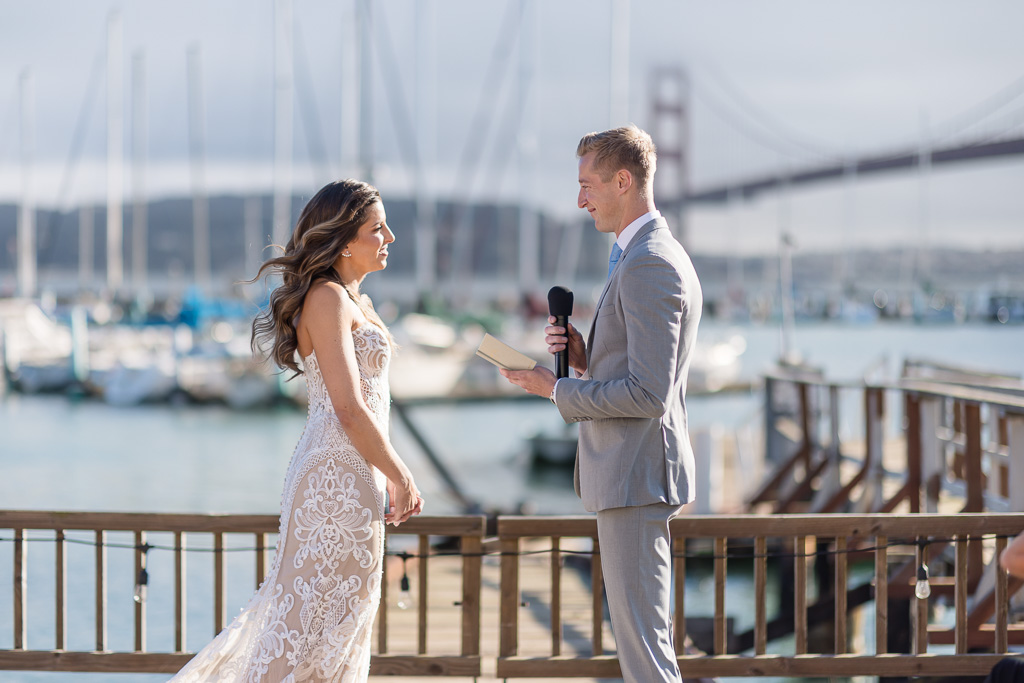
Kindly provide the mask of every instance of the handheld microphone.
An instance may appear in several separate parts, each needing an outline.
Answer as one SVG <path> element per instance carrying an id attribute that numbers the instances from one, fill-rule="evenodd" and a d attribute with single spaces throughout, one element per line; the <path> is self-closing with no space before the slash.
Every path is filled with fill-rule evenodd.
<path id="1" fill-rule="evenodd" d="M 571 290 L 561 286 L 555 286 L 548 291 L 549 314 L 555 318 L 554 325 L 564 327 L 568 338 L 568 317 L 572 314 L 573 304 L 573 294 Z M 556 378 L 568 377 L 568 343 L 565 349 L 556 353 Z"/>

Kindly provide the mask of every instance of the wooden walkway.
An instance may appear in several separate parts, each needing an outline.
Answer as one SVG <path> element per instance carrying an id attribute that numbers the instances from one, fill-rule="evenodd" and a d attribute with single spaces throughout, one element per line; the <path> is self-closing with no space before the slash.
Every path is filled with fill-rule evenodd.
<path id="1" fill-rule="evenodd" d="M 459 557 L 440 557 L 430 560 L 428 596 L 428 649 L 456 654 L 461 636 L 459 602 L 461 593 L 462 563 Z M 523 654 L 542 655 L 549 651 L 551 640 L 551 554 L 544 552 L 523 556 L 520 567 L 523 589 L 521 598 L 520 647 Z M 591 656 L 593 625 L 591 588 L 584 575 L 589 574 L 589 562 L 570 562 L 568 569 L 561 573 L 562 651 L 568 657 Z M 387 626 L 390 652 L 415 653 L 417 646 L 416 630 L 417 614 L 415 608 L 399 608 L 399 603 L 415 605 L 419 598 L 418 563 L 414 558 L 406 562 L 411 588 L 409 595 L 400 595 L 402 561 L 392 556 L 388 566 Z M 498 556 L 483 558 L 481 570 L 481 620 L 480 624 L 482 669 L 480 677 L 454 677 L 454 681 L 501 681 L 496 672 L 500 622 L 501 584 L 501 562 Z M 436 677 L 412 676 L 371 676 L 371 680 L 405 682 L 409 683 L 435 681 Z M 615 653 L 614 638 L 605 619 L 602 625 L 602 638 L 610 653 Z M 551 545 L 532 540 L 523 546 L 526 551 L 543 551 Z M 620 679 L 575 678 L 582 683 L 593 683 Z M 539 683 L 554 683 L 565 678 L 531 678 Z M 576 543 L 576 549 L 589 551 L 590 543 Z M 380 620 L 375 627 L 375 643 L 379 636 Z"/>

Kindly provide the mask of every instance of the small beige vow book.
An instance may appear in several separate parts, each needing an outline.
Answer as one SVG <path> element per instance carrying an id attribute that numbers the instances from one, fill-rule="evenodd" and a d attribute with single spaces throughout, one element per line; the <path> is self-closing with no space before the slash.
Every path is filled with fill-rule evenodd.
<path id="1" fill-rule="evenodd" d="M 537 362 L 489 334 L 485 333 L 484 337 L 475 354 L 500 368 L 508 370 L 532 370 Z"/>

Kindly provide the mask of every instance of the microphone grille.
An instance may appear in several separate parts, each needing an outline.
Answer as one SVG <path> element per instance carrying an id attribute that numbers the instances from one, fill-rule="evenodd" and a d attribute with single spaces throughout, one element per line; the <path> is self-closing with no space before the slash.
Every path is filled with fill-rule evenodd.
<path id="1" fill-rule="evenodd" d="M 555 286 L 550 289 L 548 293 L 549 313 L 554 316 L 569 316 L 572 314 L 574 297 L 572 291 L 562 286 Z"/>

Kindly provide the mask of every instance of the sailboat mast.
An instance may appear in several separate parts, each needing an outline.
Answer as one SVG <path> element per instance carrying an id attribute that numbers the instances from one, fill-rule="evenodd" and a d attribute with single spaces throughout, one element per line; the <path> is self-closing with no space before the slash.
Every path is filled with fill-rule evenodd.
<path id="1" fill-rule="evenodd" d="M 79 208 L 78 222 L 79 226 L 79 287 L 82 292 L 93 291 L 94 283 L 94 264 L 95 260 L 94 249 L 95 214 L 93 204 L 83 203 Z"/>
<path id="2" fill-rule="evenodd" d="M 534 181 L 535 169 L 536 131 L 535 127 L 536 97 L 537 88 L 534 79 L 536 72 L 535 58 L 536 46 L 536 4 L 527 0 L 521 0 L 522 26 L 520 33 L 520 58 L 518 80 L 519 97 L 524 104 L 520 125 L 518 149 L 519 171 L 519 250 L 518 261 L 519 289 L 521 293 L 535 295 L 541 290 L 539 265 L 540 251 L 539 222 L 537 208 L 534 203 L 536 192 Z"/>
<path id="3" fill-rule="evenodd" d="M 17 228 L 17 285 L 19 297 L 33 297 L 36 293 L 37 263 L 35 235 L 36 231 L 35 208 L 32 193 L 31 180 L 34 151 L 34 101 L 33 78 L 31 68 L 26 68 L 21 74 L 19 86 L 20 91 L 21 181 L 21 198 L 18 215 Z"/>
<path id="4" fill-rule="evenodd" d="M 275 96 L 274 105 L 274 185 L 272 237 L 275 243 L 284 247 L 289 238 L 291 225 L 292 150 L 293 136 L 293 9 L 292 0 L 275 0 L 274 67 Z"/>
<path id="5" fill-rule="evenodd" d="M 123 106 L 122 21 L 119 11 L 112 11 L 108 17 L 107 68 L 107 212 L 106 216 L 107 238 L 107 287 L 110 295 L 114 297 L 123 284 L 123 257 L 122 253 L 123 233 L 122 205 L 123 201 Z"/>
<path id="6" fill-rule="evenodd" d="M 262 260 L 262 252 L 265 245 L 262 229 L 263 219 L 262 215 L 263 200 L 261 196 L 252 195 L 245 198 L 243 206 L 245 243 L 246 247 L 244 254 L 245 273 L 250 277 L 255 276 Z"/>
<path id="7" fill-rule="evenodd" d="M 359 40 L 359 63 L 360 73 L 359 96 L 359 162 L 361 177 L 365 182 L 373 183 L 373 158 L 374 154 L 373 135 L 372 47 L 373 31 L 372 6 L 370 0 L 357 0 L 357 11 L 359 18 L 359 30 L 357 35 Z"/>
<path id="8" fill-rule="evenodd" d="M 147 291 L 148 266 L 148 214 L 146 198 L 145 173 L 147 160 L 148 116 L 146 100 L 145 54 L 140 50 L 134 53 L 132 65 L 132 174 L 133 207 L 132 214 L 132 283 L 137 297 Z"/>
<path id="9" fill-rule="evenodd" d="M 432 0 L 422 0 L 415 5 L 415 35 L 418 75 L 416 82 L 416 113 L 418 153 L 413 189 L 416 209 L 416 278 L 418 291 L 425 293 L 434 291 L 436 280 L 436 232 L 434 196 L 429 174 L 427 170 L 435 158 L 436 148 L 436 54 L 433 39 L 435 32 L 435 8 Z"/>
<path id="10" fill-rule="evenodd" d="M 210 236 L 208 199 L 206 194 L 205 171 L 205 147 L 204 114 L 202 91 L 202 77 L 201 50 L 198 44 L 189 47 L 187 55 L 190 165 L 193 201 L 193 252 L 194 274 L 196 285 L 202 290 L 208 290 L 211 282 Z"/>

